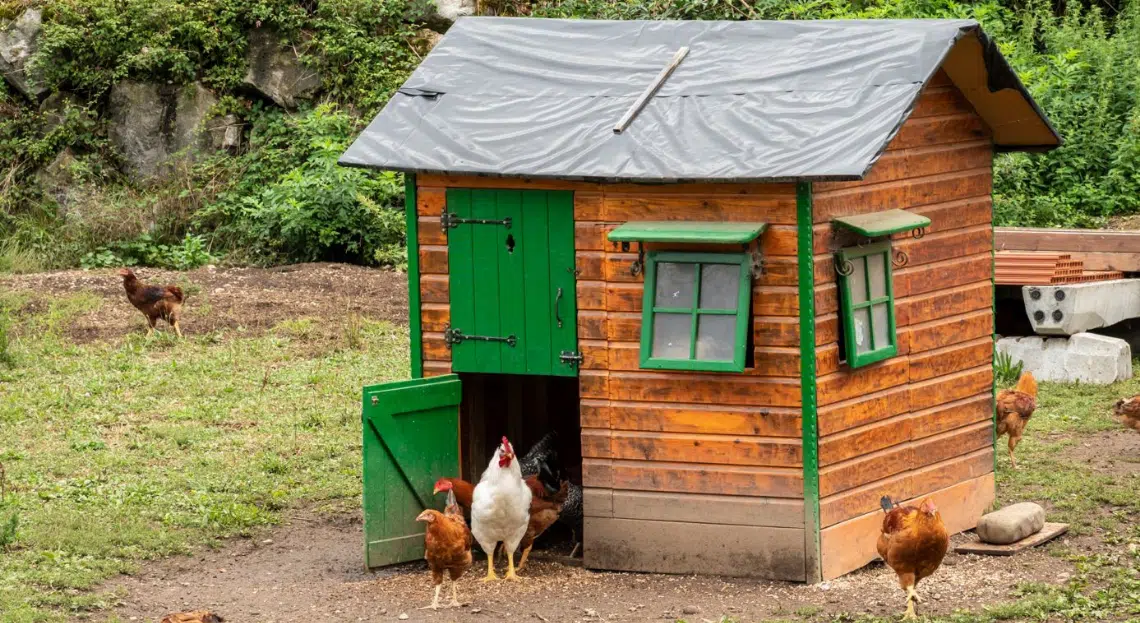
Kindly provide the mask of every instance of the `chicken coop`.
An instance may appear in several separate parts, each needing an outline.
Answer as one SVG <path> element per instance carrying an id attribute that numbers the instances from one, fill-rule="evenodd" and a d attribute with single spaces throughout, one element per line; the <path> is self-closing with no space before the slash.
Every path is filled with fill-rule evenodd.
<path id="1" fill-rule="evenodd" d="M 559 430 L 559 456 L 571 479 L 584 487 L 584 566 L 594 569 L 734 575 L 812 582 L 842 575 L 875 560 L 883 494 L 900 501 L 932 497 L 951 532 L 970 529 L 994 499 L 992 158 L 995 151 L 1041 151 L 1059 146 L 1060 138 L 990 39 L 974 21 L 926 20 L 770 22 L 596 21 L 462 17 L 342 157 L 340 164 L 406 173 L 412 380 L 364 388 L 364 496 L 368 565 L 379 566 L 422 556 L 422 529 L 412 521 L 421 509 L 442 503 L 430 495 L 436 477 L 457 474 L 476 481 L 503 434 L 522 451 L 549 430 Z"/>

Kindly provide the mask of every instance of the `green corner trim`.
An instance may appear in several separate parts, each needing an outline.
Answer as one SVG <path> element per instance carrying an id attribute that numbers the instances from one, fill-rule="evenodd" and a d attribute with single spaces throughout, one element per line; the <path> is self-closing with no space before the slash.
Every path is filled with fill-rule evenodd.
<path id="1" fill-rule="evenodd" d="M 990 275 L 991 287 L 991 313 L 992 325 L 991 368 L 993 365 L 993 358 L 996 351 L 996 345 L 998 337 L 996 329 L 996 249 L 991 247 L 991 271 Z M 992 436 L 993 458 L 993 471 L 996 475 L 998 465 L 997 452 L 998 437 L 997 432 L 998 421 L 997 416 L 997 392 L 996 375 L 991 374 L 992 420 L 993 425 L 991 430 Z M 994 224 L 991 214 L 991 241 L 995 240 L 994 235 Z M 992 200 L 992 186 L 991 188 L 991 202 Z"/>
<path id="2" fill-rule="evenodd" d="M 801 181 L 797 186 L 797 242 L 799 298 L 802 419 L 802 438 L 805 533 L 805 581 L 812 583 L 822 581 L 819 510 L 819 497 L 817 402 L 814 285 L 813 220 L 811 183 Z"/>
<path id="3" fill-rule="evenodd" d="M 423 378 L 422 328 L 421 315 L 420 274 L 418 252 L 418 212 L 415 174 L 408 172 L 405 176 L 405 207 L 406 229 L 407 268 L 409 299 L 409 322 L 410 370 L 412 379 Z"/>
<path id="4" fill-rule="evenodd" d="M 759 237 L 767 229 L 767 222 L 705 222 L 683 221 L 629 221 L 608 232 L 607 239 L 612 242 L 635 242 L 694 243 L 723 244 L 747 244 Z"/>

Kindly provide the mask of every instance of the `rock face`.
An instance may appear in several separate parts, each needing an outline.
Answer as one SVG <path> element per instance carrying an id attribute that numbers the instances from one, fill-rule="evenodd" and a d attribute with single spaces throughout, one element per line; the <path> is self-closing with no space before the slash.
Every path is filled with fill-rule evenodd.
<path id="1" fill-rule="evenodd" d="M 320 89 L 321 77 L 317 71 L 302 64 L 293 48 L 280 40 L 274 33 L 267 29 L 255 29 L 250 34 L 247 56 L 248 68 L 244 83 L 272 100 L 280 106 L 290 109 L 295 109 L 300 100 L 309 99 Z"/>
<path id="2" fill-rule="evenodd" d="M 1132 378 L 1131 349 L 1128 343 L 1122 339 L 1089 333 L 1080 333 L 1069 338 L 1011 337 L 1000 339 L 996 346 L 998 352 L 1007 353 L 1016 361 L 1022 361 L 1024 371 L 1032 372 L 1038 381 L 1077 382 L 1105 385 Z"/>
<path id="3" fill-rule="evenodd" d="M 198 84 L 174 86 L 132 82 L 121 82 L 112 88 L 109 107 L 111 121 L 109 131 L 110 138 L 126 161 L 129 175 L 140 180 L 167 174 L 179 159 L 192 159 L 199 153 L 212 147 L 209 131 L 204 124 L 216 100 L 210 91 Z"/>
<path id="4" fill-rule="evenodd" d="M 0 70 L 9 83 L 28 97 L 37 100 L 48 91 L 37 72 L 29 70 L 28 64 L 37 47 L 37 39 L 41 30 L 42 12 L 37 9 L 28 9 L 18 18 L 0 30 Z"/>
<path id="5" fill-rule="evenodd" d="M 977 533 L 983 542 L 994 544 L 1008 544 L 1016 542 L 1037 533 L 1044 527 L 1045 519 L 1045 513 L 1042 507 L 1034 503 L 1027 502 L 1012 505 L 981 517 L 976 529 Z"/>
<path id="6" fill-rule="evenodd" d="M 437 13 L 439 17 L 449 22 L 453 22 L 460 17 L 474 15 L 477 9 L 477 4 L 476 0 L 436 0 Z"/>
<path id="7" fill-rule="evenodd" d="M 42 188 L 55 199 L 59 207 L 60 216 L 68 216 L 71 211 L 75 191 L 75 177 L 72 172 L 72 167 L 76 162 L 76 158 L 70 148 L 65 148 L 47 165 L 42 168 L 36 175 L 38 181 Z"/>

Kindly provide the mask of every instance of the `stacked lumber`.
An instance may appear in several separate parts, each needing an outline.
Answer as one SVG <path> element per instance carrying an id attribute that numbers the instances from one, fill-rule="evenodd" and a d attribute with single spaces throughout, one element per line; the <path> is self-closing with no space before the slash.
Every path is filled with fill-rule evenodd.
<path id="1" fill-rule="evenodd" d="M 1090 282 L 1124 278 L 1124 272 L 1109 270 L 1085 270 L 1083 260 L 1073 258 L 1071 254 L 1055 253 L 1035 253 L 1004 251 L 998 251 L 995 255 L 995 284 L 1000 285 L 1058 285 Z"/>
<path id="2" fill-rule="evenodd" d="M 1040 252 L 1071 255 L 1071 259 L 1082 261 L 1086 271 L 1122 271 L 1126 273 L 1140 272 L 1140 231 L 1100 230 L 1082 230 L 1015 228 L 997 227 L 995 231 L 995 247 L 998 251 L 1029 252 Z"/>

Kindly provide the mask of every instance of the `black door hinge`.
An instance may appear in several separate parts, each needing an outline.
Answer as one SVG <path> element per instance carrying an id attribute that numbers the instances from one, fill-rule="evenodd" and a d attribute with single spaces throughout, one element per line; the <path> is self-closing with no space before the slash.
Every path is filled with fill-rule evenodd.
<path id="1" fill-rule="evenodd" d="M 508 217 L 499 220 L 489 219 L 464 218 L 456 215 L 445 210 L 440 217 L 442 231 L 446 234 L 449 229 L 455 228 L 461 224 L 498 225 L 504 226 L 509 230 L 512 225 L 512 218 Z"/>
<path id="2" fill-rule="evenodd" d="M 571 367 L 579 367 L 583 362 L 583 356 L 580 352 L 574 351 L 561 351 L 560 358 L 559 356 L 561 362 L 570 366 Z"/>
<path id="3" fill-rule="evenodd" d="M 444 336 L 444 340 L 448 347 L 470 340 L 472 341 L 503 342 L 512 348 L 516 346 L 518 340 L 515 335 L 503 336 L 489 336 L 467 335 L 457 328 L 451 328 L 449 325 L 445 327 Z"/>

